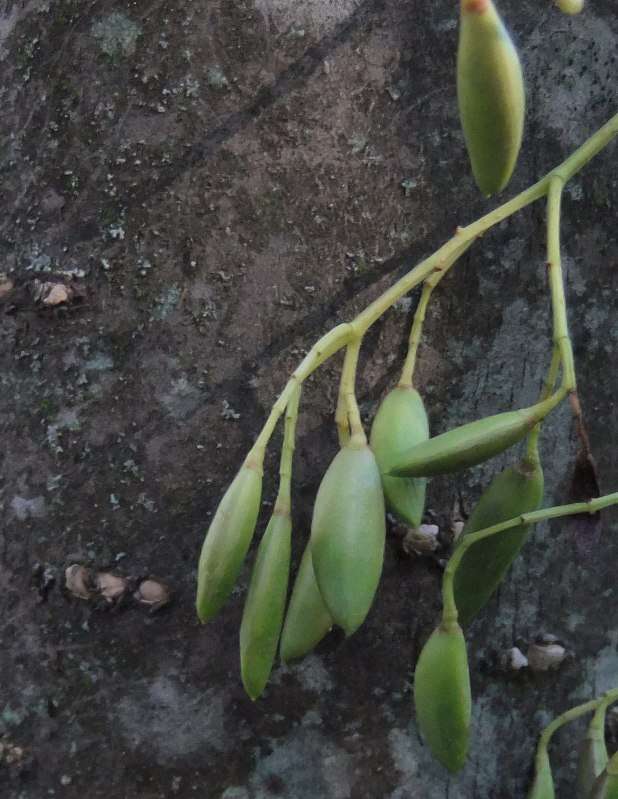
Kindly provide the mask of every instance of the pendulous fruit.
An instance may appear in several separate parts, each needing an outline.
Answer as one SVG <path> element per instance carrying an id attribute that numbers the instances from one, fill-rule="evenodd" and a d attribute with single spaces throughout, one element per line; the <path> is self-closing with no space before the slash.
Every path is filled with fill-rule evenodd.
<path id="1" fill-rule="evenodd" d="M 371 606 L 380 578 L 383 560 L 385 535 L 385 508 L 379 471 L 374 454 L 367 444 L 359 444 L 352 439 L 336 455 L 325 474 L 318 490 L 313 513 L 310 542 L 313 568 L 320 593 L 333 620 L 350 636 L 362 624 Z"/>
<path id="2" fill-rule="evenodd" d="M 518 53 L 496 9 L 492 0 L 461 0 L 460 31 L 457 61 L 457 87 L 460 117 L 474 178 L 486 197 L 502 190 L 507 184 L 514 170 L 522 140 L 525 109 L 525 95 L 522 71 Z"/>

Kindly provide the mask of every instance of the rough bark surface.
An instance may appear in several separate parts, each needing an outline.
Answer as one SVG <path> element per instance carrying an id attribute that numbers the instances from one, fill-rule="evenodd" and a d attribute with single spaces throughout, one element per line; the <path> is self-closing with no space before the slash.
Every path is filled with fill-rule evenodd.
<path id="1" fill-rule="evenodd" d="M 416 659 L 439 614 L 442 548 L 435 557 L 406 556 L 396 528 L 389 531 L 383 579 L 370 618 L 349 641 L 335 633 L 303 662 L 275 669 L 267 694 L 253 704 L 241 690 L 237 636 L 254 547 L 232 599 L 217 620 L 202 628 L 194 616 L 195 567 L 207 523 L 293 367 L 322 332 L 353 315 L 448 236 L 498 202 L 482 200 L 472 181 L 457 117 L 454 72 L 457 29 L 456 0 L 205 0 L 166 2 L 0 1 L 0 255 L 0 539 L 0 793 L 8 799 L 93 798 L 324 799 L 512 799 L 525 796 L 538 731 L 557 713 L 617 683 L 616 514 L 606 513 L 587 547 L 569 522 L 538 526 L 498 595 L 467 631 L 474 702 L 471 752 L 462 774 L 450 778 L 426 751 L 415 724 L 410 687 Z M 544 207 L 539 203 L 486 234 L 445 280 L 430 307 L 420 355 L 419 385 L 428 405 L 433 430 L 535 402 L 550 357 L 551 329 L 544 260 Z M 521 51 L 528 92 L 525 146 L 507 197 L 553 167 L 616 111 L 618 20 L 614 0 L 592 0 L 581 17 L 566 18 L 547 0 L 502 1 L 501 10 Z M 616 409 L 618 327 L 615 320 L 618 184 L 615 142 L 569 184 L 564 201 L 564 263 L 582 403 L 604 490 L 618 488 Z M 312 377 L 305 392 L 295 461 L 294 564 L 298 564 L 319 479 L 336 451 L 334 417 L 339 359 Z M 397 376 L 418 291 L 379 322 L 366 339 L 359 378 L 361 409 L 366 423 Z M 62 589 L 65 570 L 71 563 L 137 580 L 154 575 L 169 585 L 174 600 L 154 614 L 129 597 L 118 603 L 79 600 Z M 565 501 L 577 446 L 566 406 L 552 414 L 541 439 L 548 505 Z M 468 509 L 509 455 L 461 475 L 430 482 L 427 515 L 447 535 L 459 494 Z M 524 651 L 539 636 L 554 636 L 568 651 L 556 670 L 505 672 L 498 667 L 500 650 L 516 645 Z M 559 735 L 553 753 L 561 796 L 570 796 L 579 726 Z M 70 284 L 74 294 L 69 303 L 47 307 L 40 296 L 45 282 Z M 274 499 L 277 437 L 267 471 L 265 499 Z"/>

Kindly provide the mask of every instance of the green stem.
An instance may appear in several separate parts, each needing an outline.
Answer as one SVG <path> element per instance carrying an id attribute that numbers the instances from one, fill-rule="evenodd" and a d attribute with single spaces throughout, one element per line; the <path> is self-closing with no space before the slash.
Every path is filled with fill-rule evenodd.
<path id="1" fill-rule="evenodd" d="M 429 277 L 425 279 L 422 292 L 415 313 L 409 339 L 407 355 L 400 376 L 399 385 L 406 386 L 412 386 L 416 359 L 427 308 L 433 291 L 455 262 L 471 245 L 474 241 L 470 240 L 463 243 L 448 260 L 435 267 Z"/>
<path id="2" fill-rule="evenodd" d="M 560 349 L 554 344 L 549 370 L 547 374 L 546 381 L 538 401 L 542 402 L 549 398 L 553 392 L 557 377 L 558 370 L 560 366 L 561 360 Z M 538 440 L 540 433 L 541 427 L 540 423 L 533 428 L 528 437 L 527 445 L 526 458 L 532 461 L 538 460 Z"/>
<path id="3" fill-rule="evenodd" d="M 588 737 L 604 741 L 604 737 L 606 716 L 606 712 L 609 704 L 618 698 L 618 690 L 615 690 L 616 696 L 613 700 L 610 695 L 614 692 L 609 691 L 600 699 L 588 729 Z"/>
<path id="4" fill-rule="evenodd" d="M 528 426 L 532 428 L 544 419 L 553 408 L 557 406 L 564 398 L 568 392 L 567 387 L 563 384 L 551 395 L 545 399 L 542 399 L 531 408 L 533 412 L 529 418 Z"/>
<path id="5" fill-rule="evenodd" d="M 554 389 L 561 362 L 561 355 L 559 347 L 554 345 L 550 364 L 543 389 L 540 396 L 540 400 L 542 401 L 550 396 Z"/>
<path id="6" fill-rule="evenodd" d="M 454 572 L 449 572 L 447 567 L 443 575 L 442 592 L 443 609 L 442 614 L 442 624 L 446 627 L 450 627 L 458 620 L 458 611 L 454 595 Z"/>
<path id="7" fill-rule="evenodd" d="M 556 185 L 560 186 L 580 170 L 605 146 L 618 134 L 618 114 L 616 114 L 567 159 L 532 186 L 468 226 L 457 229 L 456 234 L 435 253 L 420 263 L 373 302 L 350 323 L 339 325 L 321 338 L 310 351 L 293 374 L 275 403 L 267 420 L 248 457 L 259 462 L 263 462 L 265 448 L 280 417 L 283 413 L 296 383 L 300 384 L 328 358 L 347 344 L 353 336 L 358 337 L 363 335 L 379 317 L 399 299 L 417 285 L 427 279 L 435 271 L 445 271 L 443 265 L 453 259 L 459 248 L 466 247 L 492 227 L 548 193 L 552 179 L 556 177 Z M 564 341 L 560 345 L 562 354 L 569 356 Z"/>
<path id="8" fill-rule="evenodd" d="M 296 386 L 302 385 L 303 381 L 325 361 L 347 344 L 352 334 L 351 324 L 344 323 L 337 326 L 320 338 L 313 346 L 291 376 L 283 390 L 274 404 L 267 420 L 252 449 L 247 457 L 256 459 L 263 463 L 265 449 L 279 419 L 286 409 L 289 400 Z"/>
<path id="9" fill-rule="evenodd" d="M 585 714 L 596 710 L 599 700 L 591 700 L 587 702 L 570 709 L 562 714 L 551 722 L 542 732 L 539 740 L 538 749 L 546 749 L 553 734 L 562 726 L 576 719 Z"/>
<path id="10" fill-rule="evenodd" d="M 552 170 L 551 174 L 559 176 L 562 180 L 565 183 L 578 172 L 602 149 L 618 134 L 618 112 L 585 142 L 560 165 Z"/>
<path id="11" fill-rule="evenodd" d="M 564 182 L 560 175 L 553 175 L 550 180 L 547 203 L 547 264 L 550 290 L 552 302 L 553 330 L 554 343 L 560 350 L 562 365 L 562 380 L 568 391 L 576 391 L 576 385 L 575 370 L 571 342 L 569 337 L 560 248 L 560 223 L 561 199 Z"/>
<path id="12" fill-rule="evenodd" d="M 276 502 L 276 508 L 289 510 L 291 506 L 291 484 L 293 456 L 295 447 L 295 433 L 302 387 L 297 383 L 292 392 L 286 410 L 284 431 L 279 472 L 280 476 L 279 489 Z"/>
<path id="13" fill-rule="evenodd" d="M 356 369 L 351 362 L 354 357 L 354 352 L 349 344 L 346 348 L 340 381 L 338 395 L 335 417 L 335 422 L 337 427 L 339 443 L 340 447 L 344 447 L 349 442 L 350 436 L 350 429 L 345 392 L 346 381 L 348 381 L 350 369 Z"/>
<path id="14" fill-rule="evenodd" d="M 454 620 L 458 617 L 454 600 L 453 585 L 454 575 L 462 559 L 469 548 L 481 540 L 517 527 L 555 518 L 586 513 L 592 514 L 618 503 L 618 491 L 610 494 L 584 502 L 552 507 L 523 514 L 475 533 L 470 533 L 463 538 L 454 551 L 444 571 L 442 589 L 444 613 L 449 619 Z"/>
<path id="15" fill-rule="evenodd" d="M 412 387 L 414 369 L 416 364 L 416 358 L 423 324 L 425 319 L 427 307 L 432 293 L 440 278 L 433 282 L 428 278 L 424 283 L 420 299 L 416 309 L 410 334 L 407 354 L 401 372 L 399 380 L 399 385 Z M 441 276 L 445 275 L 444 271 Z"/>
<path id="16" fill-rule="evenodd" d="M 362 337 L 354 337 L 348 344 L 342 372 L 340 387 L 340 395 L 341 409 L 337 408 L 342 416 L 345 410 L 351 436 L 350 441 L 357 445 L 363 446 L 367 443 L 355 394 L 355 382 Z"/>
<path id="17" fill-rule="evenodd" d="M 555 732 L 561 727 L 585 714 L 596 710 L 600 707 L 606 706 L 614 701 L 618 700 L 618 689 L 614 689 L 606 692 L 602 697 L 587 702 L 570 709 L 566 711 L 551 722 L 543 731 L 540 737 L 537 751 L 544 749 L 546 750 L 550 739 Z"/>

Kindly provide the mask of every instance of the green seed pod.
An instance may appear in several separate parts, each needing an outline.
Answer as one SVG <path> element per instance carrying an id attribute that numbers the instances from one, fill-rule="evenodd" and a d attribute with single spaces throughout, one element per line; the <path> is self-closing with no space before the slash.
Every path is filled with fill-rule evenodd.
<path id="1" fill-rule="evenodd" d="M 284 663 L 304 656 L 310 652 L 332 628 L 333 621 L 319 591 L 313 569 L 311 551 L 308 545 L 304 551 L 294 585 L 281 636 L 280 657 Z"/>
<path id="2" fill-rule="evenodd" d="M 333 620 L 350 636 L 362 624 L 371 606 L 381 576 L 385 535 L 385 511 L 380 476 L 374 454 L 367 444 L 359 446 L 351 440 L 334 458 L 321 482 L 314 507 L 310 541 L 313 567 L 319 590 Z"/>
<path id="3" fill-rule="evenodd" d="M 259 513 L 263 472 L 261 464 L 245 462 L 229 487 L 221 501 L 204 540 L 199 561 L 196 606 L 199 619 L 203 622 L 209 621 L 217 614 L 229 595 L 248 550 Z"/>
<path id="4" fill-rule="evenodd" d="M 380 405 L 373 422 L 370 438 L 370 445 L 375 455 L 381 475 L 385 497 L 389 507 L 406 522 L 416 528 L 420 526 L 425 502 L 426 478 L 402 478 L 389 476 L 385 472 L 385 467 L 407 449 L 429 439 L 429 429 L 427 416 L 422 399 L 416 390 L 410 386 L 400 385 L 388 393 Z"/>
<path id="5" fill-rule="evenodd" d="M 528 795 L 528 799 L 555 799 L 554 785 L 549 758 L 546 749 L 537 752 L 535 763 L 535 771 L 534 782 Z"/>
<path id="6" fill-rule="evenodd" d="M 583 9 L 584 5 L 584 0 L 555 0 L 556 6 L 564 13 L 570 15 L 576 15 L 580 13 Z"/>
<path id="7" fill-rule="evenodd" d="M 240 649 L 242 682 L 251 699 L 256 699 L 263 691 L 270 675 L 278 644 L 284 613 L 289 573 L 291 534 L 291 521 L 289 509 L 276 506 L 260 544 L 252 574 L 240 629 Z"/>
<path id="8" fill-rule="evenodd" d="M 508 448 L 525 436 L 534 423 L 532 416 L 537 408 L 527 408 L 495 415 L 455 428 L 412 447 L 391 463 L 387 470 L 390 475 L 411 477 L 430 476 L 456 472 L 487 460 Z"/>
<path id="9" fill-rule="evenodd" d="M 475 180 L 483 193 L 488 196 L 503 189 L 507 184 L 513 172 L 522 141 L 525 106 L 525 94 L 521 66 L 517 52 L 491 0 L 461 0 L 460 34 L 457 62 L 457 88 L 461 123 Z"/>
<path id="10" fill-rule="evenodd" d="M 605 768 L 601 773 L 595 782 L 589 795 L 589 799 L 618 799 L 618 753 L 616 753 L 610 759 Z"/>
<path id="11" fill-rule="evenodd" d="M 477 542 L 466 551 L 456 569 L 453 583 L 455 603 L 458 610 L 460 624 L 466 625 L 488 600 L 517 556 L 527 537 L 531 525 L 521 525 Z M 538 458 L 529 458 L 516 465 L 510 466 L 495 476 L 473 510 L 464 527 L 459 545 L 464 541 L 466 536 L 514 518 L 521 514 L 537 510 L 542 500 L 544 483 L 542 470 Z"/>
<path id="12" fill-rule="evenodd" d="M 463 767 L 467 753 L 471 708 L 471 697 L 466 646 L 462 630 L 456 622 L 448 625 L 443 622 L 432 634 L 423 648 L 416 666 L 414 681 L 414 699 L 419 727 L 427 744 L 440 763 L 453 774 Z"/>
<path id="13" fill-rule="evenodd" d="M 578 762 L 576 778 L 576 790 L 575 799 L 588 799 L 595 782 L 608 763 L 608 754 L 605 739 L 605 720 L 607 704 L 603 703 L 595 711 L 583 743 Z"/>

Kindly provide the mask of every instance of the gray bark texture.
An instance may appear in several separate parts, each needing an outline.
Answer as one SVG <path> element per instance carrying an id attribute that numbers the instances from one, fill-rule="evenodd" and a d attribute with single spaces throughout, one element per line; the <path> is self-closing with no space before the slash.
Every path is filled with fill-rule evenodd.
<path id="1" fill-rule="evenodd" d="M 352 316 L 463 226 L 530 184 L 567 156 L 616 111 L 618 16 L 615 0 L 591 0 L 580 17 L 564 17 L 549 0 L 504 0 L 498 5 L 521 53 L 527 88 L 526 138 L 516 172 L 503 197 L 484 200 L 473 183 L 458 120 L 455 87 L 457 0 L 137 0 L 3 0 L 0 4 L 0 431 L 0 794 L 7 799 L 126 797 L 132 799 L 521 799 L 528 790 L 537 735 L 552 717 L 618 683 L 616 579 L 618 515 L 605 511 L 592 539 L 580 525 L 565 521 L 538 525 L 496 596 L 466 631 L 474 702 L 469 759 L 461 774 L 449 776 L 431 756 L 416 727 L 411 691 L 415 660 L 439 617 L 441 574 L 456 504 L 469 511 L 492 475 L 515 457 L 512 452 L 462 474 L 430 481 L 426 521 L 440 526 L 441 548 L 431 556 L 405 555 L 400 528 L 389 523 L 383 580 L 367 622 L 349 640 L 335 631 L 305 661 L 275 668 L 265 695 L 251 703 L 239 682 L 238 632 L 255 543 L 232 597 L 216 620 L 201 627 L 193 610 L 197 559 L 208 522 L 289 375 L 319 335 Z M 551 317 L 545 267 L 545 207 L 537 202 L 487 233 L 452 270 L 429 305 L 417 376 L 434 433 L 492 413 L 532 405 L 539 393 L 551 354 Z M 567 185 L 563 205 L 563 259 L 581 402 L 603 490 L 618 489 L 616 393 L 618 337 L 615 310 L 618 275 L 616 146 L 613 142 Z M 334 357 L 309 380 L 303 398 L 295 456 L 293 570 L 309 534 L 313 497 L 338 444 L 333 419 L 341 357 Z M 372 327 L 362 351 L 358 385 L 362 418 L 368 426 L 382 396 L 396 383 L 419 290 Z M 566 502 L 577 442 L 567 403 L 551 414 L 541 437 L 546 506 Z M 64 589 L 65 569 L 74 564 L 130 580 L 120 600 L 78 599 Z M 567 655 L 553 670 L 504 670 L 500 652 L 517 645 L 523 653 L 538 639 L 560 641 Z M 570 797 L 582 722 L 559 733 L 551 749 L 559 797 Z M 168 586 L 173 601 L 152 613 L 131 592 L 147 576 Z M 275 499 L 279 431 L 267 456 L 264 499 Z M 44 302 L 68 284 L 68 303 Z"/>

